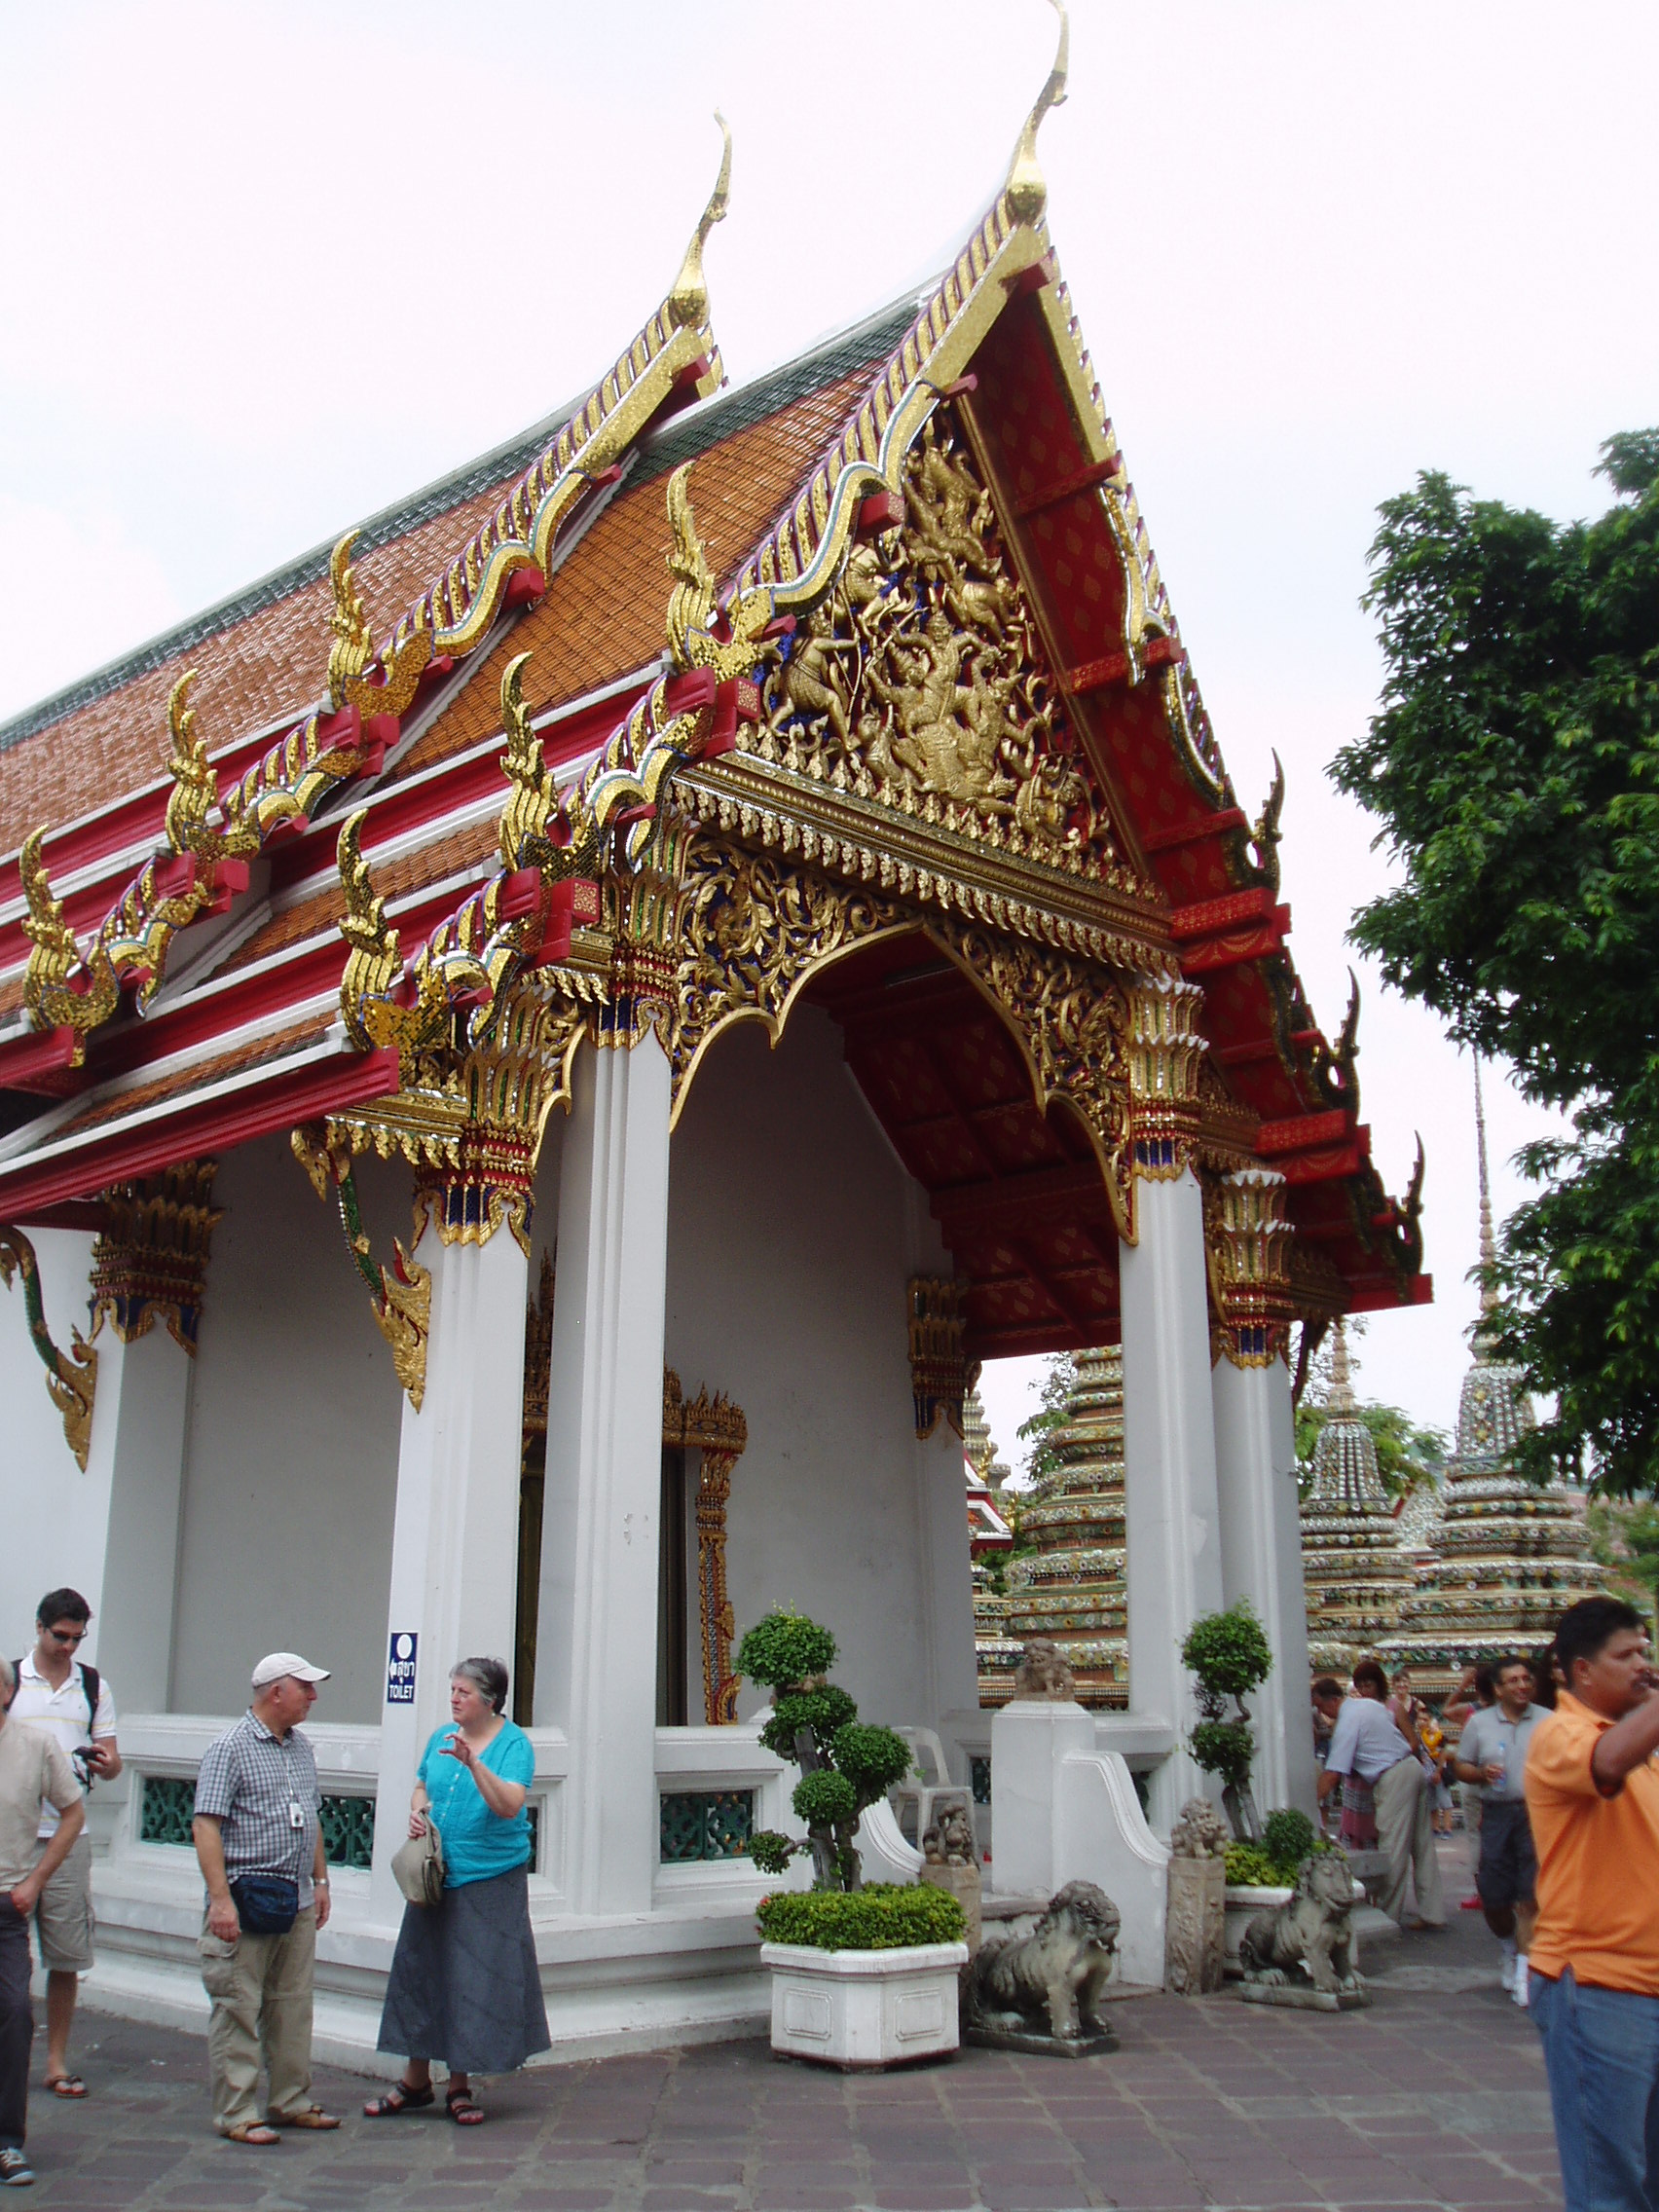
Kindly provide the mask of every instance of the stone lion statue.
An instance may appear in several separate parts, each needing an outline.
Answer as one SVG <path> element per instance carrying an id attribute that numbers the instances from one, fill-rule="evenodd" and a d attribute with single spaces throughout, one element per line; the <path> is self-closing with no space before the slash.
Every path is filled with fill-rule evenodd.
<path id="1" fill-rule="evenodd" d="M 972 1827 L 966 1811 L 961 1806 L 947 1806 L 935 1824 L 926 1830 L 922 1839 L 923 1856 L 931 1863 L 965 1866 L 976 1862 Z"/>
<path id="2" fill-rule="evenodd" d="M 1207 1798 L 1196 1797 L 1188 1801 L 1171 1829 L 1170 1850 L 1174 1856 L 1198 1859 L 1212 1858 L 1225 1859 L 1231 1840 L 1228 1825 Z"/>
<path id="3" fill-rule="evenodd" d="M 1035 1637 L 1025 1644 L 1015 1677 L 1013 1700 L 1067 1702 L 1075 1697 L 1075 1675 L 1053 1640 Z"/>
<path id="4" fill-rule="evenodd" d="M 1101 1995 L 1111 1974 L 1120 1924 L 1119 1909 L 1097 1885 L 1076 1880 L 1055 1895 L 1031 1935 L 981 1949 L 969 1971 L 968 2014 L 971 2024 L 1076 2042 L 1081 2036 L 1111 2033 L 1099 2009 Z"/>
<path id="5" fill-rule="evenodd" d="M 1314 1853 L 1302 1862 L 1292 1898 L 1285 1903 L 1253 1915 L 1240 1941 L 1239 1956 L 1246 1979 L 1281 1985 L 1292 1981 L 1304 1968 L 1315 1989 L 1328 1993 L 1364 1991 L 1365 1983 L 1358 1972 L 1356 1942 L 1351 1923 L 1353 1882 L 1347 1861 L 1341 1853 Z"/>

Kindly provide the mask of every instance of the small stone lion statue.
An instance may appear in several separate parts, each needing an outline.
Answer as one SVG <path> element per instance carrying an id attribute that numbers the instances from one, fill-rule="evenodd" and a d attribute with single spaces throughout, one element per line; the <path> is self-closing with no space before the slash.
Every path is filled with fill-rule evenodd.
<path id="1" fill-rule="evenodd" d="M 1025 1644 L 1015 1677 L 1012 1700 L 1059 1702 L 1074 1700 L 1076 1687 L 1073 1670 L 1051 1639 L 1034 1638 Z"/>
<path id="2" fill-rule="evenodd" d="M 962 1866 L 975 1863 L 973 1833 L 967 1814 L 960 1806 L 946 1806 L 937 1823 L 926 1830 L 921 1840 L 924 1857 L 930 1863 Z"/>
<path id="3" fill-rule="evenodd" d="M 1099 2009 L 1101 1995 L 1112 1972 L 1120 1924 L 1119 1909 L 1097 1885 L 1076 1880 L 1055 1895 L 1031 1935 L 981 1949 L 969 1972 L 968 2017 L 971 2025 L 1048 2037 L 1065 2044 L 1111 2032 Z"/>
<path id="4" fill-rule="evenodd" d="M 1327 1993 L 1363 1992 L 1366 1985 L 1357 1968 L 1357 1947 L 1351 1921 L 1353 1902 L 1351 1874 L 1346 1856 L 1332 1852 L 1312 1854 L 1301 1863 L 1293 1897 L 1284 1904 L 1259 1912 L 1249 1921 L 1240 1942 L 1239 1957 L 1246 1980 L 1284 1985 L 1305 1970 L 1316 1990 Z"/>
<path id="5" fill-rule="evenodd" d="M 1227 1824 L 1207 1798 L 1196 1797 L 1188 1801 L 1171 1829 L 1170 1850 L 1174 1856 L 1198 1859 L 1210 1858 L 1225 1859 L 1231 1838 Z"/>

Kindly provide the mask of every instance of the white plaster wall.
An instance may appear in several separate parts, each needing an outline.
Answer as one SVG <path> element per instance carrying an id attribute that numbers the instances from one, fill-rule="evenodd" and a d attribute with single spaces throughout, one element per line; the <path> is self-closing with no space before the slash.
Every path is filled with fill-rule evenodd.
<path id="1" fill-rule="evenodd" d="M 347 1252 L 336 1204 L 319 1201 L 282 1135 L 229 1152 L 220 1162 L 213 1197 L 226 1213 L 214 1233 L 195 1380 L 185 1475 L 170 1710 L 223 1714 L 241 1710 L 251 1666 L 267 1649 L 293 1648 L 333 1671 L 316 1707 L 319 1721 L 376 1723 L 380 1720 L 401 1400 L 389 1350 L 371 1315 L 368 1291 Z M 390 1260 L 392 1234 L 411 1239 L 409 1170 L 367 1159 L 355 1169 L 363 1215 L 377 1258 Z"/>
<path id="2" fill-rule="evenodd" d="M 666 1356 L 690 1397 L 703 1384 L 728 1392 L 746 1411 L 750 1443 L 734 1474 L 728 1520 L 728 1582 L 739 1634 L 775 1604 L 795 1605 L 832 1629 L 842 1649 L 835 1672 L 870 1721 L 938 1726 L 946 1713 L 977 1708 L 969 1556 L 959 1440 L 942 1423 L 926 1445 L 915 1441 L 907 1349 L 905 1285 L 910 1274 L 953 1272 L 924 1193 L 903 1169 L 842 1059 L 839 1032 L 826 1014 L 798 1009 L 775 1052 L 757 1025 L 743 1025 L 718 1042 L 699 1073 L 671 1147 Z M 764 1695 L 746 1685 L 739 1713 L 757 1711 Z M 691 1676 L 693 1706 L 700 1692 L 700 1662 Z"/>
<path id="3" fill-rule="evenodd" d="M 14 1658 L 31 1642 L 35 1606 L 47 1590 L 68 1584 L 84 1593 L 95 1611 L 86 1654 L 95 1662 L 108 1505 L 108 1480 L 82 1473 L 64 1438 L 61 1418 L 48 1395 L 46 1373 L 29 1337 L 21 1281 L 15 1273 L 11 1292 L 0 1289 L 0 1507 L 4 1514 L 5 1541 L 0 1547 L 0 1646 Z M 39 1262 L 46 1318 L 55 1342 L 67 1352 L 75 1326 L 89 1328 L 88 1289 L 92 1237 L 88 1233 L 43 1230 L 28 1232 Z"/>

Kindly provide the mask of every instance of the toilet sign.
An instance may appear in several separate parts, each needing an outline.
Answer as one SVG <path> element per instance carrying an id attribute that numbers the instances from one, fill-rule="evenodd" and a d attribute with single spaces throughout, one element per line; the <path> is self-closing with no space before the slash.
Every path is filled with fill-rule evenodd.
<path id="1" fill-rule="evenodd" d="M 389 1642 L 386 1701 L 389 1704 L 414 1703 L 417 1666 L 418 1635 L 412 1632 L 391 1632 Z"/>

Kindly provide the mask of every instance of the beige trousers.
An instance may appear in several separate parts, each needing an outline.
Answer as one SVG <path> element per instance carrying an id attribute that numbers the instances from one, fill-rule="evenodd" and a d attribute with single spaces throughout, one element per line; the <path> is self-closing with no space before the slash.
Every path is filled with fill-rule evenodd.
<path id="1" fill-rule="evenodd" d="M 233 1944 L 213 1936 L 204 1924 L 198 1945 L 203 1983 L 212 2001 L 208 2045 L 214 2124 L 220 2133 L 263 2120 L 256 2094 L 262 2054 L 268 2078 L 267 2114 L 286 2119 L 311 2105 L 311 2069 L 315 1917 L 313 1906 L 303 1909 L 287 1935 L 243 1935 Z"/>
<path id="2" fill-rule="evenodd" d="M 1418 1915 L 1428 1925 L 1445 1925 L 1445 1906 L 1432 1828 L 1428 1779 L 1416 1757 L 1405 1757 L 1384 1772 L 1373 1787 L 1380 1846 L 1388 1859 L 1388 1872 L 1381 1907 L 1398 1923 L 1404 1919 L 1408 1870 L 1414 1875 Z"/>

